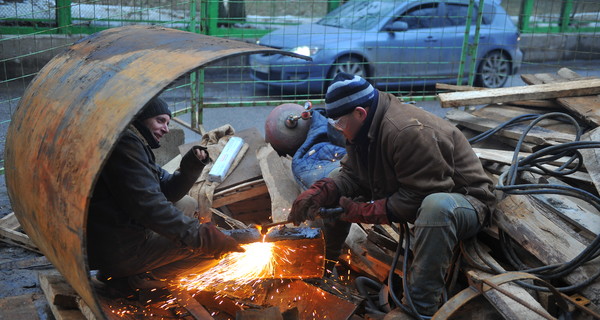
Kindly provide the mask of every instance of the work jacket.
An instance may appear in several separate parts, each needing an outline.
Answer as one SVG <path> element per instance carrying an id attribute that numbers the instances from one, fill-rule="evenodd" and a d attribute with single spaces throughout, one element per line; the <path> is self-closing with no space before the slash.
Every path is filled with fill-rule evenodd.
<path id="1" fill-rule="evenodd" d="M 92 269 L 117 263 L 122 259 L 129 258 L 151 233 L 155 232 L 173 241 L 173 246 L 186 246 L 194 249 L 201 245 L 199 234 L 200 225 L 198 220 L 185 215 L 173 205 L 187 193 L 203 170 L 203 163 L 195 157 L 190 159 L 193 163 L 184 166 L 183 160 L 179 170 L 172 175 L 155 163 L 155 156 L 145 139 L 134 126 L 130 125 L 117 143 L 101 172 L 95 187 L 90 203 L 88 219 L 88 259 Z"/>
<path id="2" fill-rule="evenodd" d="M 415 222 L 417 211 L 425 197 L 434 193 L 459 193 L 465 195 L 478 212 L 480 223 L 484 223 L 490 210 L 494 206 L 495 198 L 491 191 L 492 181 L 485 173 L 479 160 L 464 135 L 452 124 L 413 105 L 401 103 L 396 97 L 388 93 L 380 92 L 377 106 L 368 133 L 368 142 L 365 146 L 348 142 L 346 146 L 347 154 L 341 162 L 340 173 L 332 176 L 342 195 L 353 197 L 362 196 L 375 200 L 387 198 L 387 213 L 390 220 Z"/>

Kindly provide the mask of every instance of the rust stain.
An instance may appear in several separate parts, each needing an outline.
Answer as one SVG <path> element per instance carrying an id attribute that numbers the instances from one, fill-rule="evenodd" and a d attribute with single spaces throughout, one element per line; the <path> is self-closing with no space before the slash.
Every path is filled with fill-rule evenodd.
<path id="1" fill-rule="evenodd" d="M 6 181 L 8 191 L 16 216 L 26 232 L 99 318 L 106 318 L 91 287 L 85 255 L 85 226 L 88 202 L 100 169 L 122 131 L 147 102 L 180 76 L 213 61 L 236 55 L 267 52 L 296 56 L 292 54 L 243 42 L 223 39 L 154 26 L 129 26 L 107 30 L 84 38 L 51 60 L 39 73 L 25 92 L 13 117 L 8 131 L 5 152 Z"/>

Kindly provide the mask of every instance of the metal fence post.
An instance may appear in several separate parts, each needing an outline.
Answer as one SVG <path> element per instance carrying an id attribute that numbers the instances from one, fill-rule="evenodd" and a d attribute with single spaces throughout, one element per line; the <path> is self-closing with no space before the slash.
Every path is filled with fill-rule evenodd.
<path id="1" fill-rule="evenodd" d="M 457 85 L 462 85 L 462 82 L 467 55 L 469 50 L 469 40 L 472 17 L 473 12 L 474 0 L 470 0 L 467 13 L 467 19 L 465 27 L 465 30 L 461 52 L 461 56 L 459 64 L 459 68 L 457 78 Z"/>
<path id="2" fill-rule="evenodd" d="M 561 10 L 560 31 L 560 32 L 564 32 L 568 31 L 569 27 L 570 27 L 571 15 L 573 8 L 573 0 L 563 0 L 562 3 Z"/>
<path id="3" fill-rule="evenodd" d="M 203 82 L 204 84 L 204 72 L 203 68 L 195 71 L 190 74 L 190 87 L 191 107 L 190 114 L 191 118 L 190 125 L 192 129 L 198 130 L 202 123 L 202 116 L 203 108 L 202 110 L 204 89 Z M 190 16 L 189 31 L 196 33 L 206 33 L 206 30 L 203 30 L 203 12 L 205 12 L 204 7 L 201 0 L 192 0 L 190 3 Z M 200 2 L 200 10 L 201 22 L 200 29 L 197 28 L 197 23 L 198 8 L 197 3 Z"/>
<path id="4" fill-rule="evenodd" d="M 338 7 L 340 6 L 340 0 L 328 0 L 327 3 L 327 12 L 331 12 L 332 11 Z"/>
<path id="5" fill-rule="evenodd" d="M 71 0 L 56 0 L 55 5 L 56 3 L 56 17 L 57 29 L 58 33 L 63 34 L 71 34 L 71 26 L 72 22 L 71 15 Z"/>
<path id="6" fill-rule="evenodd" d="M 529 25 L 531 16 L 533 11 L 534 1 L 535 0 L 523 0 L 519 16 L 518 24 L 518 28 L 521 33 L 522 33 L 529 29 Z"/>
<path id="7" fill-rule="evenodd" d="M 475 33 L 473 43 L 469 48 L 469 53 L 471 56 L 471 61 L 469 73 L 468 84 L 469 86 L 473 86 L 474 81 L 477 70 L 477 59 L 478 49 L 480 37 L 480 32 L 483 14 L 484 0 L 479 0 L 479 4 L 478 8 Z"/>

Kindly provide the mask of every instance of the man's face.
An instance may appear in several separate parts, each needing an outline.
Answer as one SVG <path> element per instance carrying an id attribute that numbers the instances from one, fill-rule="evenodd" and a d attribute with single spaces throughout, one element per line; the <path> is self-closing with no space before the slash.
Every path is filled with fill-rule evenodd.
<path id="1" fill-rule="evenodd" d="M 142 122 L 150 131 L 158 142 L 159 142 L 162 137 L 169 132 L 168 126 L 170 122 L 170 117 L 166 114 L 162 114 L 143 120 Z"/>
<path id="2" fill-rule="evenodd" d="M 361 107 L 357 107 L 351 112 L 338 118 L 334 119 L 328 119 L 329 123 L 337 130 L 341 132 L 347 140 L 352 142 L 361 128 L 363 122 L 366 115 L 366 111 Z"/>

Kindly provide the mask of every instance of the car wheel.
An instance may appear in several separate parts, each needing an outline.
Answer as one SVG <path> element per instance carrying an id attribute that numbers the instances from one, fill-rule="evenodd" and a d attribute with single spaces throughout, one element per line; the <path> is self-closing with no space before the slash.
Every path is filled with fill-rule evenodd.
<path id="1" fill-rule="evenodd" d="M 360 59 L 352 57 L 341 57 L 335 62 L 330 71 L 328 75 L 329 82 L 338 74 L 342 72 L 350 74 L 357 75 L 364 78 L 367 78 L 367 64 Z"/>
<path id="2" fill-rule="evenodd" d="M 490 88 L 501 88 L 507 81 L 510 73 L 511 63 L 506 55 L 499 51 L 494 51 L 486 55 L 480 63 L 476 77 L 475 84 L 478 86 Z"/>

